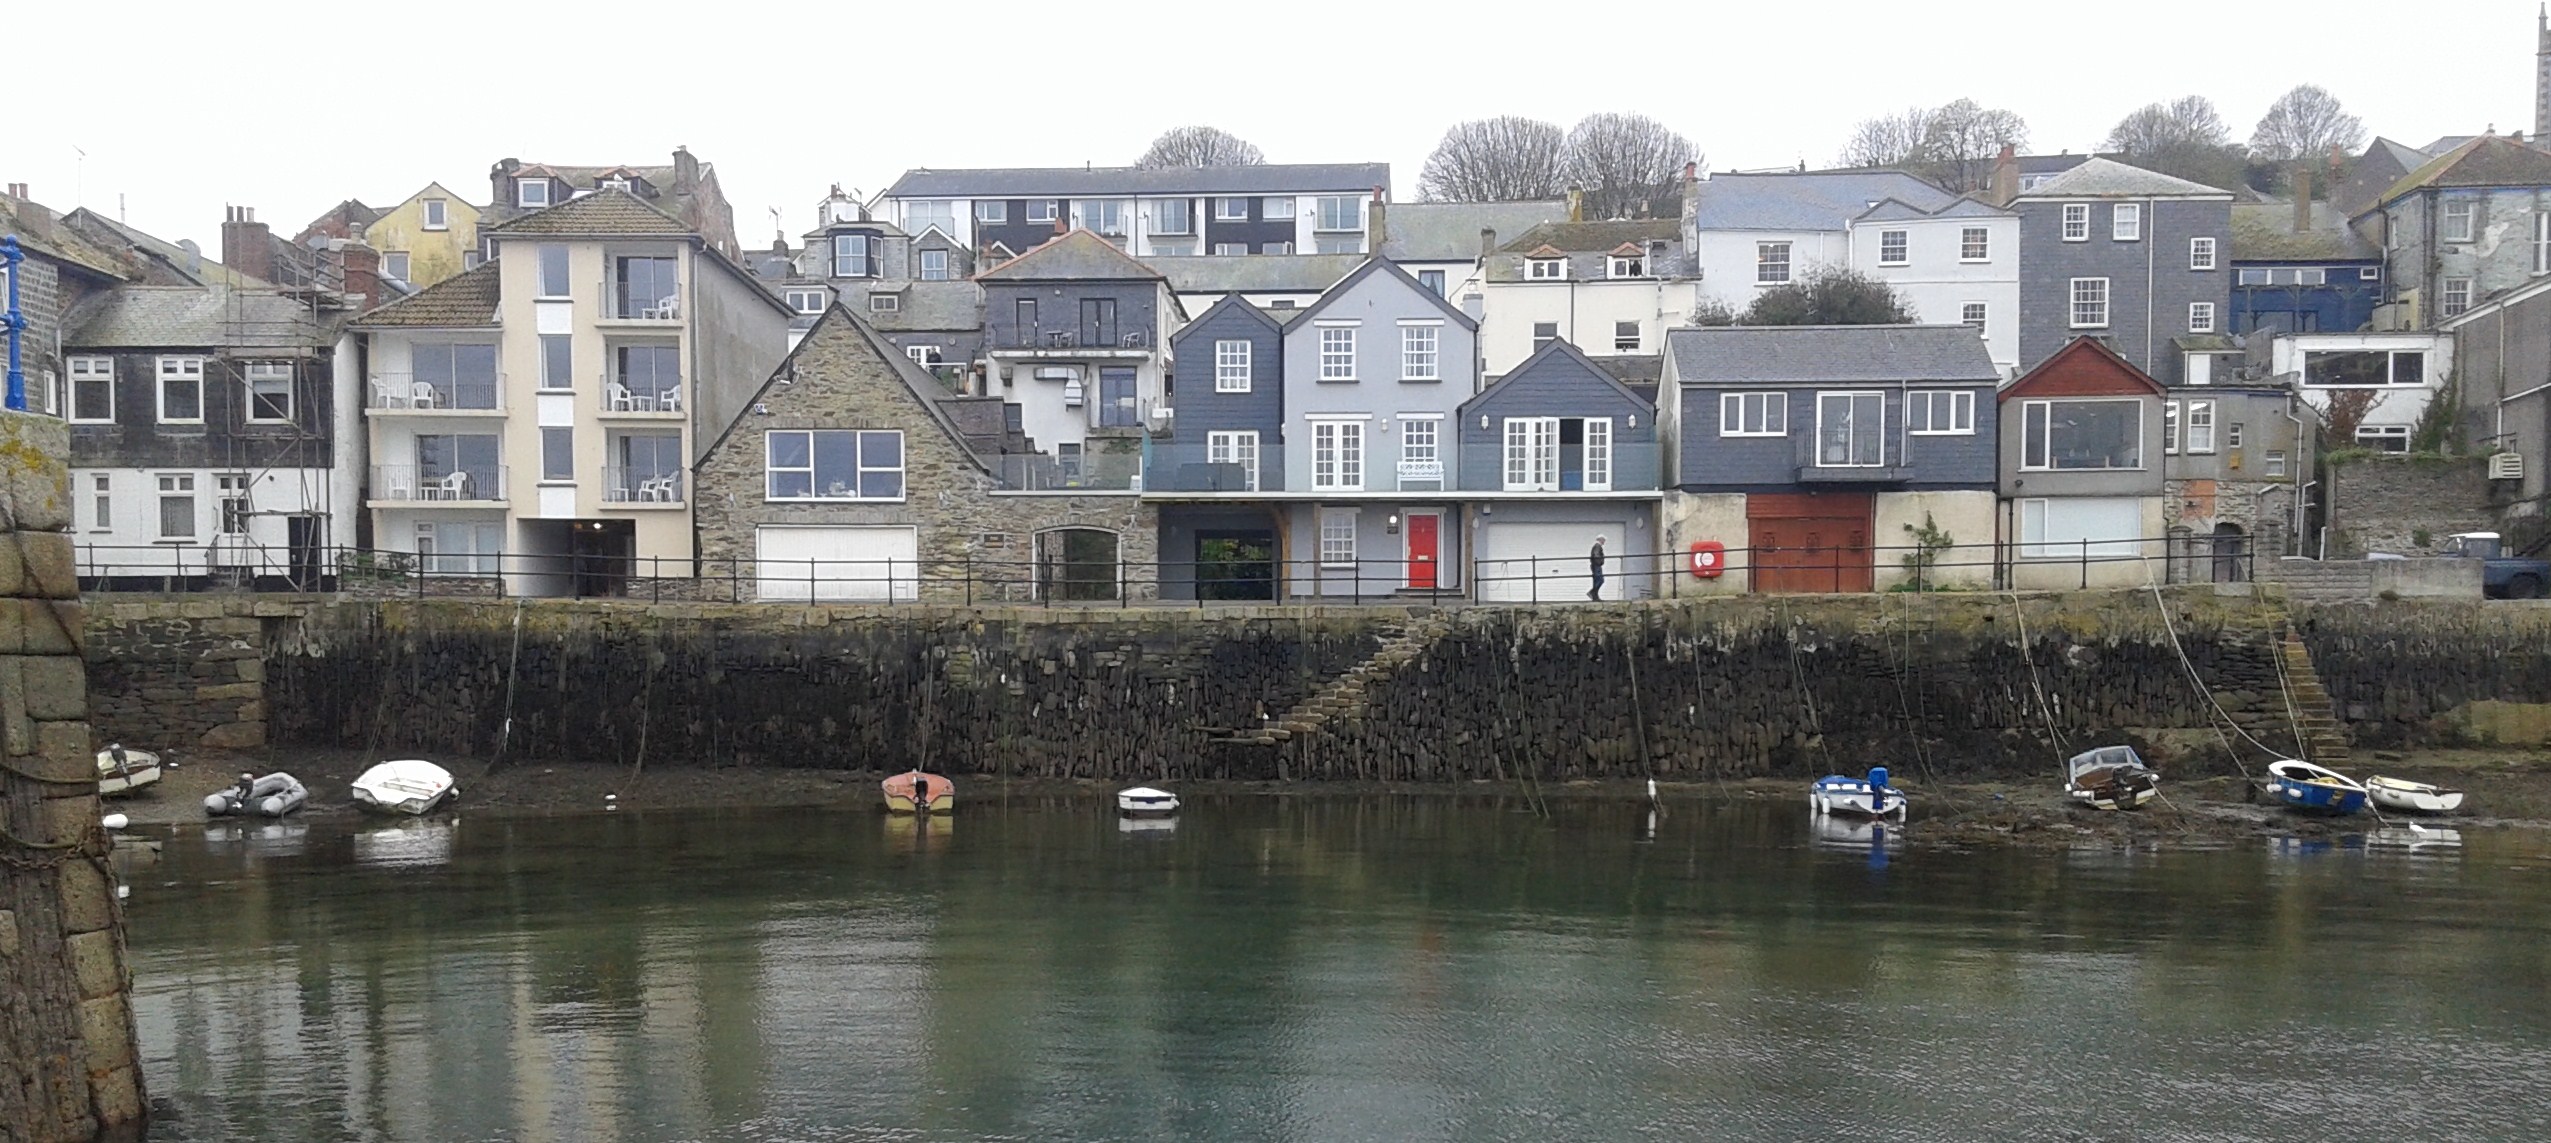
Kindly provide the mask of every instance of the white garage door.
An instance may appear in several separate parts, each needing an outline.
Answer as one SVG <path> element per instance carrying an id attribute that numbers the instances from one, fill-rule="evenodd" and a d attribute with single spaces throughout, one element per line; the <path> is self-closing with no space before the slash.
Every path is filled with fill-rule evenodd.
<path id="1" fill-rule="evenodd" d="M 918 594 L 917 533 L 909 526 L 771 526 L 758 529 L 759 599 L 777 601 L 875 601 L 916 599 Z"/>
<path id="2" fill-rule="evenodd" d="M 1627 552 L 1623 525 L 1616 523 L 1490 523 L 1482 529 L 1476 586 L 1479 600 L 1498 602 L 1558 602 L 1584 599 L 1590 587 L 1589 553 L 1596 535 L 1603 536 L 1607 555 L 1601 599 L 1621 600 L 1626 586 L 1623 557 Z"/>

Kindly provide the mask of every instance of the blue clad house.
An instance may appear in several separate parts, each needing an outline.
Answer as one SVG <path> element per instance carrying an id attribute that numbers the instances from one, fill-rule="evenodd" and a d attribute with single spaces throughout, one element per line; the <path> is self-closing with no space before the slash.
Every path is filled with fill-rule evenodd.
<path id="1" fill-rule="evenodd" d="M 1602 599 L 1642 598 L 1658 594 L 1655 515 L 1659 475 L 1657 418 L 1653 402 L 1628 387 L 1570 343 L 1554 340 L 1461 407 L 1458 416 L 1458 487 L 1472 501 L 1469 528 L 1474 564 L 1474 596 L 1482 601 L 1547 602 L 1583 598 L 1590 590 L 1590 552 L 1599 537 L 1607 554 Z"/>
<path id="2" fill-rule="evenodd" d="M 2242 337 L 2254 332 L 2281 333 L 2352 332 L 2368 328 L 2383 294 L 2382 250 L 2350 229 L 2341 213 L 2326 204 L 2304 199 L 2300 210 L 2292 201 L 2234 205 L 2231 216 L 2230 261 L 2233 275 L 2228 333 Z"/>
<path id="3" fill-rule="evenodd" d="M 1160 552 L 1164 598 L 1273 599 L 1282 508 L 1264 495 L 1285 489 L 1283 320 L 1300 315 L 1300 310 L 1267 311 L 1231 293 L 1212 305 L 1172 336 L 1173 358 L 1179 365 L 1170 431 L 1154 439 L 1144 465 L 1146 499 L 1160 500 Z"/>
<path id="4" fill-rule="evenodd" d="M 1681 553 L 1700 543 L 1724 547 L 1726 573 L 1700 586 L 1717 591 L 1867 591 L 1901 584 L 1912 574 L 1905 561 L 1924 529 L 1947 537 L 1928 582 L 1977 586 L 1991 583 L 1996 521 L 1996 387 L 2000 375 L 1981 336 L 1963 325 L 1708 327 L 1677 330 L 1669 335 L 1659 402 L 1667 490 L 1660 515 L 1668 550 Z"/>

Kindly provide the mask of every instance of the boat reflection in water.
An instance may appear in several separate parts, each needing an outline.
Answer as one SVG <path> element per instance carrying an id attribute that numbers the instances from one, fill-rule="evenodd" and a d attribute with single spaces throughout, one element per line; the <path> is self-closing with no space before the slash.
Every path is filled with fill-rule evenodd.
<path id="1" fill-rule="evenodd" d="M 888 850 L 905 853 L 942 852 L 949 845 L 954 829 L 954 817 L 950 815 L 922 814 L 890 814 L 883 818 Z"/>
<path id="2" fill-rule="evenodd" d="M 235 851 L 261 858 L 300 856 L 307 850 L 310 828 L 308 821 L 297 818 L 262 821 L 217 821 L 206 824 L 204 833 L 206 851 L 216 853 Z"/>
<path id="3" fill-rule="evenodd" d="M 1815 849 L 1866 855 L 1871 870 L 1884 869 L 1893 855 L 1901 852 L 1904 846 L 1903 827 L 1882 818 L 1844 817 L 1820 814 L 1811 816 L 1811 846 Z"/>
<path id="4" fill-rule="evenodd" d="M 358 830 L 352 837 L 353 856 L 358 864 L 379 867 L 427 867 L 447 864 L 453 858 L 459 824 L 456 819 L 407 818 L 388 825 Z"/>
<path id="5" fill-rule="evenodd" d="M 2370 831 L 2331 837 L 2278 837 L 2271 840 L 2271 852 L 2284 857 L 2307 858 L 2344 853 L 2364 855 L 2377 854 L 2425 857 L 2458 857 L 2464 844 L 2460 832 L 2451 829 L 2411 825 L 2379 828 Z"/>
<path id="6" fill-rule="evenodd" d="M 1151 817 L 1120 816 L 1116 819 L 1119 833 L 1155 837 L 1173 836 L 1179 821 L 1175 816 Z"/>

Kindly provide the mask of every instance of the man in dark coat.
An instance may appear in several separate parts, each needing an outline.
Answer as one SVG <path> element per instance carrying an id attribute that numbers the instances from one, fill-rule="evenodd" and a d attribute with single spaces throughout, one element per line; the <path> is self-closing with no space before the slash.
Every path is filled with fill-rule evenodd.
<path id="1" fill-rule="evenodd" d="M 1599 534 L 1594 540 L 1590 551 L 1589 562 L 1592 584 L 1588 594 L 1588 600 L 1599 600 L 1601 591 L 1605 578 L 1605 566 L 1606 556 L 1603 539 Z"/>

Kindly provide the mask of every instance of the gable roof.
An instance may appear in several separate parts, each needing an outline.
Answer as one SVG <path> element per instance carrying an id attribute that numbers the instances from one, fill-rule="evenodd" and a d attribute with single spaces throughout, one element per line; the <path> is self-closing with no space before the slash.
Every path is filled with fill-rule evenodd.
<path id="1" fill-rule="evenodd" d="M 375 308 L 353 321 L 354 327 L 461 328 L 494 326 L 500 297 L 498 268 L 501 259 L 490 259 L 476 268 L 427 287 L 406 298 Z"/>
<path id="2" fill-rule="evenodd" d="M 196 285 L 252 286 L 265 284 L 250 276 L 231 269 L 208 257 L 200 249 L 190 250 L 178 244 L 171 243 L 83 206 L 62 217 L 65 224 L 81 231 L 98 242 L 121 241 L 131 250 L 161 263 L 173 274 Z"/>
<path id="3" fill-rule="evenodd" d="M 925 415 L 981 473 L 996 475 L 989 464 L 972 448 L 967 435 L 938 401 L 945 394 L 935 378 L 874 328 L 837 301 L 831 304 L 740 408 L 735 416 L 699 454 L 703 459 L 722 447 L 777 383 L 785 382 L 799 384 L 797 358 L 814 346 L 845 338 L 857 338 L 899 379 Z"/>
<path id="4" fill-rule="evenodd" d="M 1239 293 L 1231 293 L 1224 296 L 1199 314 L 1172 336 L 1173 342 L 1180 340 L 1187 331 L 1201 329 L 1210 318 L 1228 309 L 1243 312 L 1270 330 L 1280 333 L 1286 324 L 1258 307 L 1248 303 Z"/>
<path id="5" fill-rule="evenodd" d="M 38 203 L 0 194 L 0 230 L 16 236 L 26 254 L 37 255 L 110 279 L 129 280 L 137 276 L 124 257 L 75 228 L 64 224 L 64 219 Z"/>
<path id="6" fill-rule="evenodd" d="M 1160 272 L 1136 259 L 1092 231 L 1076 228 L 1038 245 L 1014 259 L 975 275 L 976 280 L 1026 281 L 1041 280 L 1166 280 Z"/>
<path id="7" fill-rule="evenodd" d="M 493 237 L 608 237 L 631 236 L 698 237 L 690 226 L 628 192 L 613 188 L 574 198 L 487 226 L 483 232 Z"/>
<path id="8" fill-rule="evenodd" d="M 323 345 L 331 336 L 327 325 L 315 320 L 308 304 L 269 289 L 232 290 L 226 287 L 125 285 L 95 293 L 74 307 L 63 321 L 65 346 L 83 349 Z"/>
<path id="9" fill-rule="evenodd" d="M 2100 338 L 2086 335 L 2077 337 L 2006 387 L 1997 396 L 1997 404 L 2025 394 L 2067 370 L 2084 365 L 2116 374 L 2131 387 L 2137 387 L 2156 395 L 2164 395 L 2168 391 L 2159 382 L 2124 358 Z"/>
<path id="10" fill-rule="evenodd" d="M 1320 191 L 1365 193 L 1390 184 L 1388 163 L 1351 163 L 1347 164 L 1265 164 L 1242 166 L 1148 168 L 1127 167 L 927 169 L 909 169 L 882 194 L 886 198 L 1070 198 L 1173 194 L 1285 194 Z"/>
<path id="11" fill-rule="evenodd" d="M 1424 297 L 1465 329 L 1476 331 L 1477 321 L 1436 292 L 1427 288 L 1406 272 L 1384 258 L 1368 257 L 1363 264 L 1325 292 L 1309 306 L 1300 308 L 1299 314 L 1285 323 L 1289 326 L 1296 325 L 1322 310 L 1365 278 L 1377 273 L 1385 273 L 1396 279 L 1406 288 Z"/>
<path id="12" fill-rule="evenodd" d="M 2026 199 L 2105 197 L 2140 198 L 2232 198 L 2231 192 L 2105 158 L 2092 157 L 2016 197 Z"/>
<path id="13" fill-rule="evenodd" d="M 1723 173 L 1698 182 L 1691 218 L 1699 230 L 1842 230 L 1849 220 L 1890 197 L 1920 211 L 1937 211 L 1952 205 L 1958 197 L 1914 176 L 1899 171 L 1859 170 L 1855 171 L 1763 174 Z"/>
<path id="14" fill-rule="evenodd" d="M 2292 229 L 2293 203 L 2273 200 L 2254 204 L 2236 203 L 2231 209 L 2230 262 L 2379 260 L 2382 252 L 2351 229 L 2340 211 L 2326 202 L 2313 202 L 2310 207 L 2310 228 L 2298 233 Z"/>
<path id="15" fill-rule="evenodd" d="M 1524 378 L 1545 362 L 1553 359 L 1572 365 L 1582 374 L 1623 397 L 1653 410 L 1654 402 L 1652 396 L 1643 396 L 1626 385 L 1610 370 L 1599 364 L 1566 340 L 1553 340 L 1510 370 L 1496 382 L 1460 405 L 1459 410 L 1466 417 L 1473 406 L 1482 403 Z M 1532 380 L 1550 380 L 1547 376 Z"/>
<path id="16" fill-rule="evenodd" d="M 1480 234 L 1485 229 L 1501 235 L 1516 235 L 1544 223 L 1566 221 L 1567 211 L 1564 201 L 1533 201 L 1472 203 L 1390 203 L 1386 205 L 1380 254 L 1397 262 L 1424 261 L 1470 262 L 1481 256 Z"/>
<path id="17" fill-rule="evenodd" d="M 1677 380 L 1683 384 L 1761 385 L 1818 384 L 1836 382 L 1944 382 L 1993 385 L 2001 377 L 1983 340 L 1971 326 L 1953 325 L 1766 326 L 1692 327 L 1668 331 L 1667 346 Z"/>
<path id="18" fill-rule="evenodd" d="M 1640 247 L 1652 240 L 1678 241 L 1681 223 L 1673 219 L 1588 222 L 1552 222 L 1536 225 L 1499 249 L 1505 253 L 1526 252 L 1537 255 L 1546 247 L 1551 254 L 1572 253 L 1600 253 L 1614 250 L 1625 244 Z"/>
<path id="19" fill-rule="evenodd" d="M 1358 267 L 1366 256 L 1357 254 L 1318 254 L 1262 255 L 1226 255 L 1156 256 L 1145 261 L 1168 280 L 1174 292 L 1186 294 L 1243 292 L 1266 293 L 1319 293 L 1334 285 Z"/>
<path id="20" fill-rule="evenodd" d="M 2374 204 L 2380 207 L 2416 190 L 2445 187 L 2551 187 L 2551 154 L 2504 136 L 2485 135 L 2473 138 L 2409 171 L 2380 195 Z"/>

